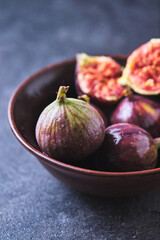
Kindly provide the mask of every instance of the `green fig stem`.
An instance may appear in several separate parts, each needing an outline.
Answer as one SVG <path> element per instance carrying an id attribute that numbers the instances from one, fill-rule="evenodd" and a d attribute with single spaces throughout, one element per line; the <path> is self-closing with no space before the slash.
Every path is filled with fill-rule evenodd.
<path id="1" fill-rule="evenodd" d="M 64 103 L 66 100 L 66 94 L 69 88 L 69 86 L 60 86 L 58 91 L 57 98 L 58 102 L 60 103 Z"/>
<path id="2" fill-rule="evenodd" d="M 131 100 L 132 99 L 133 91 L 128 87 L 125 89 L 124 96 L 129 98 Z"/>
<path id="3" fill-rule="evenodd" d="M 78 96 L 78 99 L 82 100 L 88 103 L 90 103 L 90 99 L 88 95 L 84 94 L 80 96 Z"/>
<path id="4" fill-rule="evenodd" d="M 157 149 L 159 149 L 160 147 L 160 137 L 158 137 L 154 139 L 154 141 L 156 145 Z"/>

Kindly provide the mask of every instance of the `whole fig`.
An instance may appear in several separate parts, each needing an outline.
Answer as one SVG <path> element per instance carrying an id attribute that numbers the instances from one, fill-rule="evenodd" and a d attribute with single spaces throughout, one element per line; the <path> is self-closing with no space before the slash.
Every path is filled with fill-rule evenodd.
<path id="1" fill-rule="evenodd" d="M 40 148 L 46 154 L 56 159 L 61 161 L 72 162 L 77 161 L 86 157 L 90 154 L 94 152 L 100 146 L 103 141 L 105 133 L 105 126 L 103 118 L 97 110 L 87 102 L 78 99 L 70 98 L 66 98 L 66 94 L 69 88 L 65 86 L 61 86 L 59 89 L 56 100 L 46 107 L 41 114 L 37 122 L 36 127 L 36 138 Z"/>
<path id="2" fill-rule="evenodd" d="M 111 124 L 122 123 L 129 123 L 137 125 L 143 128 L 149 132 L 152 136 L 152 137 L 156 137 L 160 136 L 160 105 L 159 103 L 149 99 L 148 98 L 137 95 L 132 95 L 132 96 L 124 98 L 117 106 L 113 113 L 112 112 L 111 120 Z"/>
<path id="3" fill-rule="evenodd" d="M 131 124 L 123 123 L 118 123 L 120 124 L 115 124 L 108 127 L 105 132 L 105 138 L 103 143 L 98 151 L 100 156 L 99 162 L 95 164 L 97 164 L 101 170 L 106 171 L 123 171 L 121 172 L 132 171 L 145 170 L 150 169 L 155 167 L 157 163 L 157 150 L 160 145 L 160 138 L 153 139 L 149 133 L 143 129 L 135 125 Z"/>

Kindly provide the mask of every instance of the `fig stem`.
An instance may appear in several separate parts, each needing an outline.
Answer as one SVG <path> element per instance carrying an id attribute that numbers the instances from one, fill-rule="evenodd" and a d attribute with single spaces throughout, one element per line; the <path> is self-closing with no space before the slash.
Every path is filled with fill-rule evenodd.
<path id="1" fill-rule="evenodd" d="M 82 94 L 84 95 L 78 96 L 78 99 L 82 100 L 88 103 L 90 103 L 90 99 L 89 96 L 86 95 L 86 94 Z"/>
<path id="2" fill-rule="evenodd" d="M 158 137 L 154 139 L 155 144 L 156 144 L 158 150 L 160 147 L 160 137 Z"/>
<path id="3" fill-rule="evenodd" d="M 69 86 L 60 86 L 57 94 L 57 99 L 59 103 L 64 103 L 66 100 L 66 94 L 69 88 Z"/>
<path id="4" fill-rule="evenodd" d="M 127 98 L 131 100 L 133 95 L 133 91 L 129 88 L 128 87 L 125 89 L 124 96 L 127 97 L 129 97 Z"/>

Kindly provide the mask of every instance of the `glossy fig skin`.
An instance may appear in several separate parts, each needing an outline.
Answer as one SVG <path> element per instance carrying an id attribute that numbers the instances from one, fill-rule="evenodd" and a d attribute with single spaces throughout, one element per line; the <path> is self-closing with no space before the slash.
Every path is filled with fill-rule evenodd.
<path id="1" fill-rule="evenodd" d="M 97 161 L 97 165 L 99 164 L 99 168 L 104 171 L 119 171 L 123 172 L 144 170 L 151 169 L 155 167 L 157 163 L 157 147 L 156 143 L 149 133 L 143 129 L 135 125 L 131 124 L 123 123 L 119 123 L 121 124 L 116 124 L 108 127 L 105 132 L 105 138 L 103 143 L 99 150 L 101 154 L 101 158 L 99 159 L 99 163 Z"/>
<path id="2" fill-rule="evenodd" d="M 105 132 L 105 127 L 103 119 L 97 110 L 88 103 L 81 100 L 70 98 L 66 98 L 64 101 L 60 102 L 56 100 L 44 109 L 40 116 L 36 125 L 36 138 L 39 145 L 42 151 L 49 156 L 61 161 L 68 162 L 72 162 L 80 160 L 86 157 L 92 153 L 97 150 L 102 143 L 104 138 Z"/>
<path id="3" fill-rule="evenodd" d="M 160 105 L 159 103 L 149 99 L 148 98 L 137 95 L 132 95 L 132 96 L 124 98 L 117 106 L 113 113 L 112 112 L 111 120 L 111 124 L 122 123 L 129 123 L 137 125 L 144 129 L 150 133 L 152 137 L 159 137 L 160 135 Z"/>

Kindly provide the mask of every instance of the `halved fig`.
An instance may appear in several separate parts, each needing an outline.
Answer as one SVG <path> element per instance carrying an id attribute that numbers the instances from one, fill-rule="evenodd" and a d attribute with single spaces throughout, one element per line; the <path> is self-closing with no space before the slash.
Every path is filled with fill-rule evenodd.
<path id="1" fill-rule="evenodd" d="M 77 90 L 79 95 L 84 94 L 86 94 L 93 100 L 97 103 L 111 103 L 116 102 L 120 99 L 126 94 L 127 90 L 127 88 L 118 83 L 118 79 L 121 77 L 122 71 L 122 67 L 114 60 L 110 57 L 102 56 L 90 56 L 84 53 L 80 54 L 77 54 L 76 77 L 76 84 Z"/>
<path id="2" fill-rule="evenodd" d="M 122 76 L 119 81 L 122 85 L 127 85 L 131 88 L 137 93 L 144 95 L 158 95 L 160 92 L 160 39 L 151 39 L 150 41 L 142 45 L 131 53 L 127 60 L 126 66 L 124 69 Z"/>

